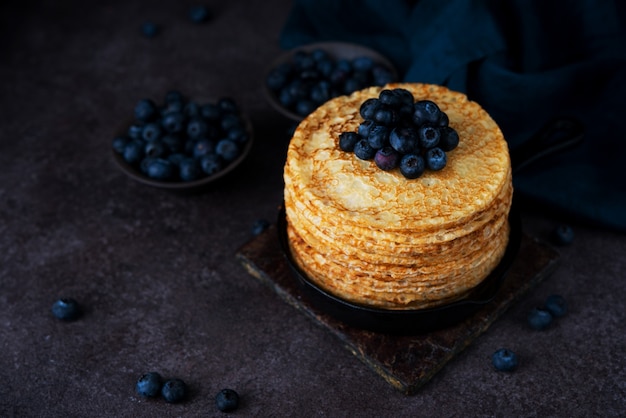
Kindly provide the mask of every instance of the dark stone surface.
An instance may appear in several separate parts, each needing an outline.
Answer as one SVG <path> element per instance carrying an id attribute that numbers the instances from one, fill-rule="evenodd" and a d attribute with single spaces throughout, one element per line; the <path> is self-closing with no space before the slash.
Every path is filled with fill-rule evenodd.
<path id="1" fill-rule="evenodd" d="M 214 394 L 228 386 L 241 394 L 241 406 L 234 416 L 601 416 L 621 416 L 626 408 L 626 344 L 624 298 L 626 238 L 621 234 L 584 225 L 530 204 L 522 208 L 524 228 L 532 236 L 545 240 L 558 222 L 571 222 L 577 237 L 571 246 L 559 248 L 561 263 L 557 270 L 498 319 L 492 326 L 410 398 L 394 389 L 339 344 L 334 337 L 276 297 L 275 293 L 249 275 L 236 258 L 236 251 L 251 239 L 251 227 L 258 218 L 274 220 L 282 197 L 282 171 L 289 124 L 264 101 L 261 85 L 265 66 L 281 52 L 276 41 L 291 3 L 286 0 L 210 2 L 214 17 L 204 25 L 189 24 L 185 15 L 190 2 L 99 1 L 1 1 L 0 6 L 0 379 L 0 417 L 91 417 L 222 416 L 214 407 Z M 147 187 L 127 178 L 110 159 L 111 137 L 140 97 L 158 97 L 172 87 L 192 96 L 233 96 L 250 115 L 257 139 L 245 167 L 202 193 L 186 196 Z M 146 370 L 185 380 L 192 392 L 180 405 L 137 398 L 133 384 Z M 525 324 L 526 313 L 552 293 L 561 293 L 570 303 L 570 313 L 544 332 L 531 331 Z M 74 297 L 84 306 L 84 315 L 75 322 L 61 322 L 51 316 L 52 302 L 62 296 Z M 522 362 L 514 374 L 495 373 L 490 363 L 490 355 L 503 345 L 519 353 Z M 163 26 L 158 38 L 142 38 L 139 27 L 147 19 Z"/>

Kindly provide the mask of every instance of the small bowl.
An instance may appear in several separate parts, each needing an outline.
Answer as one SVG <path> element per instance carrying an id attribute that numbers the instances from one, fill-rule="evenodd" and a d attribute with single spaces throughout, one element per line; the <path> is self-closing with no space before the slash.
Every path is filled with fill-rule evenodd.
<path id="1" fill-rule="evenodd" d="M 239 115 L 245 126 L 248 138 L 239 156 L 219 171 L 213 174 L 191 181 L 163 181 L 152 178 L 148 176 L 139 169 L 125 160 L 122 155 L 118 154 L 115 150 L 111 148 L 113 160 L 121 170 L 124 173 L 129 177 L 143 184 L 163 189 L 184 192 L 199 190 L 216 181 L 228 175 L 241 165 L 248 155 L 253 146 L 254 134 L 252 124 L 249 118 L 244 112 L 240 111 Z M 116 135 L 124 135 L 128 128 L 134 121 L 134 119 L 126 123 L 123 127 L 116 131 Z M 197 99 L 192 101 L 200 102 Z"/>
<path id="2" fill-rule="evenodd" d="M 297 52 L 311 52 L 319 49 L 328 53 L 331 58 L 335 60 L 344 59 L 351 60 L 361 57 L 368 57 L 372 59 L 375 64 L 380 64 L 386 67 L 390 72 L 394 81 L 398 81 L 398 76 L 397 71 L 393 64 L 384 56 L 376 51 L 367 47 L 357 44 L 341 42 L 322 42 L 304 45 L 293 49 L 281 55 L 275 60 L 271 64 L 264 73 L 263 84 L 263 90 L 267 100 L 277 111 L 295 121 L 301 121 L 304 117 L 281 104 L 273 90 L 268 87 L 266 81 L 271 71 L 280 66 L 291 62 Z"/>

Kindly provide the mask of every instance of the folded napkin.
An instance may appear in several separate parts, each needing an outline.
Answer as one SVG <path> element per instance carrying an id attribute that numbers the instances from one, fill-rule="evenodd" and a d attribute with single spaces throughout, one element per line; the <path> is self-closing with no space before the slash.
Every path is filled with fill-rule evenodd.
<path id="1" fill-rule="evenodd" d="M 502 128 L 513 154 L 550 120 L 564 116 L 578 119 L 586 131 L 584 141 L 578 146 L 547 157 L 518 171 L 514 178 L 516 193 L 580 219 L 626 232 L 626 7 L 621 0 L 580 0 L 558 1 L 532 0 L 449 0 L 386 1 L 366 0 L 295 0 L 280 37 L 281 46 L 286 49 L 313 42 L 330 41 L 352 42 L 367 46 L 385 55 L 395 64 L 403 81 L 441 84 L 465 93 L 484 107 Z"/>

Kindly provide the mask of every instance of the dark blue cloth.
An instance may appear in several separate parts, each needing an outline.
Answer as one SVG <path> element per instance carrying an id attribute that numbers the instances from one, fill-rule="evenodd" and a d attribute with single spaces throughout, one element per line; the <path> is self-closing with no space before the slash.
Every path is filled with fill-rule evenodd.
<path id="1" fill-rule="evenodd" d="M 583 123 L 586 134 L 582 145 L 546 158 L 519 171 L 514 178 L 516 192 L 560 211 L 597 224 L 626 232 L 626 27 L 626 8 L 621 0 L 579 0 L 557 1 L 535 0 L 419 0 L 415 1 L 337 0 L 295 0 L 280 37 L 282 47 L 288 49 L 307 43 L 325 41 L 346 41 L 368 46 L 387 56 L 396 65 L 403 81 L 436 83 L 463 92 L 483 106 L 501 127 L 513 153 L 550 119 L 562 116 L 575 117 Z"/>

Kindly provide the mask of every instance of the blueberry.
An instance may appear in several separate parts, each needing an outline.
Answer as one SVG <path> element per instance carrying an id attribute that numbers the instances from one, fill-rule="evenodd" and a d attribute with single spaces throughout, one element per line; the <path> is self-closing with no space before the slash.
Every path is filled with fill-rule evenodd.
<path id="1" fill-rule="evenodd" d="M 400 107 L 402 100 L 401 96 L 396 93 L 395 90 L 385 89 L 379 93 L 379 98 L 381 103 L 389 106 L 395 108 Z"/>
<path id="2" fill-rule="evenodd" d="M 284 87 L 289 79 L 289 75 L 288 73 L 277 68 L 273 68 L 275 69 L 270 70 L 266 77 L 266 85 L 270 90 L 277 91 Z"/>
<path id="3" fill-rule="evenodd" d="M 316 108 L 316 104 L 312 101 L 310 100 L 306 100 L 302 99 L 304 100 L 299 100 L 296 102 L 295 109 L 296 113 L 301 116 L 306 116 L 313 112 Z"/>
<path id="4" fill-rule="evenodd" d="M 135 116 L 137 120 L 144 121 L 148 121 L 154 117 L 155 117 L 157 112 L 157 108 L 154 102 L 150 99 L 141 99 L 136 105 L 134 111 Z"/>
<path id="5" fill-rule="evenodd" d="M 374 113 L 373 119 L 376 123 L 388 126 L 390 126 L 394 124 L 398 121 L 398 117 L 397 112 L 393 109 L 389 107 L 385 106 L 380 106 Z"/>
<path id="6" fill-rule="evenodd" d="M 235 100 L 231 97 L 225 96 L 227 97 L 222 97 L 217 101 L 217 105 L 219 109 L 223 112 L 228 113 L 238 113 L 239 109 L 237 104 Z"/>
<path id="7" fill-rule="evenodd" d="M 204 173 L 208 175 L 212 175 L 218 172 L 222 169 L 223 163 L 221 158 L 217 154 L 213 153 L 209 153 L 200 159 L 200 164 L 202 169 Z"/>
<path id="8" fill-rule="evenodd" d="M 223 412 L 229 412 L 233 411 L 238 408 L 239 402 L 239 396 L 237 392 L 231 389 L 223 389 L 216 395 L 215 402 L 217 409 Z"/>
<path id="9" fill-rule="evenodd" d="M 183 109 L 183 114 L 188 117 L 190 118 L 194 118 L 200 115 L 200 107 L 196 102 L 190 101 L 186 103 L 185 102 Z"/>
<path id="10" fill-rule="evenodd" d="M 449 123 L 449 119 L 448 115 L 444 112 L 442 111 L 440 115 L 440 117 L 436 124 L 439 127 L 447 127 Z"/>
<path id="11" fill-rule="evenodd" d="M 323 60 L 327 60 L 331 59 L 329 53 L 323 49 L 319 48 L 316 48 L 310 52 L 310 56 L 312 57 L 315 62 L 319 62 Z"/>
<path id="12" fill-rule="evenodd" d="M 221 114 L 221 110 L 217 104 L 209 103 L 200 106 L 200 115 L 205 119 L 209 121 L 216 121 L 220 118 Z"/>
<path id="13" fill-rule="evenodd" d="M 374 65 L 374 61 L 371 57 L 365 56 L 359 56 L 361 57 L 356 57 L 352 62 L 352 67 L 353 67 L 355 71 L 356 71 L 370 72 Z"/>
<path id="14" fill-rule="evenodd" d="M 375 65 L 371 72 L 373 77 L 373 81 L 375 85 L 383 86 L 396 80 L 393 74 L 390 69 L 382 65 Z"/>
<path id="15" fill-rule="evenodd" d="M 206 6 L 202 5 L 197 5 L 189 8 L 188 12 L 188 16 L 191 21 L 195 23 L 202 23 L 208 20 L 210 15 L 209 10 Z"/>
<path id="16" fill-rule="evenodd" d="M 146 143 L 144 150 L 144 154 L 148 157 L 153 158 L 158 158 L 163 156 L 167 153 L 167 149 L 165 145 L 160 141 L 150 142 Z"/>
<path id="17" fill-rule="evenodd" d="M 437 104 L 429 100 L 420 100 L 414 104 L 413 117 L 413 122 L 417 125 L 421 125 L 426 123 L 433 124 L 437 123 L 441 115 L 441 111 L 437 105 Z"/>
<path id="18" fill-rule="evenodd" d="M 156 372 L 148 372 L 139 378 L 136 383 L 136 391 L 140 396 L 145 397 L 156 397 L 161 391 L 162 382 L 162 378 L 160 374 Z"/>
<path id="19" fill-rule="evenodd" d="M 188 156 L 182 153 L 178 152 L 170 154 L 169 154 L 167 158 L 175 167 L 179 167 L 182 160 L 183 160 L 189 157 Z"/>
<path id="20" fill-rule="evenodd" d="M 170 379 L 165 382 L 162 387 L 161 393 L 166 402 L 171 403 L 176 403 L 181 401 L 185 398 L 187 391 L 187 387 L 184 381 L 180 379 Z"/>
<path id="21" fill-rule="evenodd" d="M 439 144 L 440 138 L 440 133 L 438 128 L 428 125 L 423 125 L 418 129 L 419 143 L 420 147 L 424 149 L 430 149 L 435 147 Z"/>
<path id="22" fill-rule="evenodd" d="M 426 165 L 430 170 L 437 171 L 442 169 L 446 166 L 447 162 L 447 157 L 445 152 L 440 148 L 437 147 L 429 149 L 426 153 L 425 158 Z"/>
<path id="23" fill-rule="evenodd" d="M 289 86 L 287 86 L 283 88 L 278 92 L 278 100 L 279 102 L 283 107 L 290 108 L 295 104 L 296 100 L 296 99 L 292 94 L 290 89 Z"/>
<path id="24" fill-rule="evenodd" d="M 361 139 L 355 144 L 354 148 L 354 152 L 356 156 L 360 159 L 365 160 L 369 160 L 373 158 L 376 152 L 369 144 L 368 139 Z"/>
<path id="25" fill-rule="evenodd" d="M 454 149 L 458 146 L 459 142 L 459 136 L 456 130 L 448 126 L 439 129 L 440 133 L 439 147 L 444 151 L 448 152 Z"/>
<path id="26" fill-rule="evenodd" d="M 160 113 L 162 117 L 170 113 L 176 112 L 181 113 L 183 113 L 185 105 L 185 102 L 182 100 L 171 100 L 173 101 L 166 102 L 161 108 Z"/>
<path id="27" fill-rule="evenodd" d="M 155 23 L 148 21 L 142 23 L 141 28 L 141 32 L 145 37 L 149 38 L 153 38 L 157 36 L 159 32 L 159 27 Z"/>
<path id="28" fill-rule="evenodd" d="M 134 139 L 127 143 L 123 153 L 123 157 L 126 162 L 130 164 L 135 164 L 139 162 L 144 156 L 144 145 L 143 141 L 138 140 Z"/>
<path id="29" fill-rule="evenodd" d="M 51 309 L 54 316 L 59 319 L 67 321 L 75 320 L 80 316 L 81 312 L 80 306 L 76 300 L 72 298 L 61 298 L 54 302 Z"/>
<path id="30" fill-rule="evenodd" d="M 183 149 L 183 140 L 180 136 L 173 134 L 169 134 L 162 137 L 161 141 L 168 151 L 173 153 L 177 153 Z"/>
<path id="31" fill-rule="evenodd" d="M 372 120 L 377 109 L 379 105 L 379 100 L 375 98 L 369 98 L 362 103 L 359 111 L 361 116 L 366 120 Z"/>
<path id="32" fill-rule="evenodd" d="M 245 128 L 241 126 L 235 126 L 227 131 L 227 137 L 237 143 L 242 144 L 246 143 L 249 139 L 249 136 Z"/>
<path id="33" fill-rule="evenodd" d="M 242 126 L 242 123 L 240 117 L 236 114 L 232 113 L 228 113 L 224 115 L 223 115 L 221 119 L 220 124 L 221 128 L 225 131 L 227 131 L 233 128 Z"/>
<path id="34" fill-rule="evenodd" d="M 339 145 L 340 149 L 346 152 L 353 152 L 356 144 L 361 138 L 357 133 L 353 132 L 344 132 L 339 135 Z"/>
<path id="35" fill-rule="evenodd" d="M 319 105 L 326 102 L 332 97 L 332 93 L 331 86 L 330 82 L 326 80 L 320 80 L 313 85 L 311 89 L 311 97 L 312 101 Z"/>
<path id="36" fill-rule="evenodd" d="M 158 180 L 168 180 L 172 179 L 174 172 L 174 166 L 169 160 L 161 158 L 151 159 L 146 168 L 146 174 L 151 178 Z"/>
<path id="37" fill-rule="evenodd" d="M 113 139 L 112 143 L 112 147 L 115 152 L 119 154 L 123 154 L 125 148 L 129 141 L 128 137 L 122 136 L 118 136 Z"/>
<path id="38" fill-rule="evenodd" d="M 571 226 L 565 224 L 561 224 L 556 227 L 553 232 L 553 240 L 556 244 L 565 246 L 566 245 L 570 245 L 574 240 L 574 232 Z"/>
<path id="39" fill-rule="evenodd" d="M 156 123 L 147 123 L 144 127 L 142 131 L 142 139 L 149 142 L 158 140 L 161 136 L 162 132 L 160 126 Z"/>
<path id="40" fill-rule="evenodd" d="M 494 352 L 492 356 L 492 363 L 496 370 L 510 372 L 515 370 L 518 366 L 519 362 L 518 357 L 515 352 L 505 348 L 501 348 Z"/>
<path id="41" fill-rule="evenodd" d="M 316 61 L 316 68 L 320 75 L 330 82 L 330 77 L 335 67 L 333 60 L 329 57 L 324 57 Z"/>
<path id="42" fill-rule="evenodd" d="M 141 123 L 135 123 L 130 125 L 127 131 L 127 134 L 130 138 L 135 139 L 141 139 L 144 125 Z"/>
<path id="43" fill-rule="evenodd" d="M 293 64 L 297 71 L 301 72 L 308 69 L 312 69 L 315 65 L 315 61 L 309 52 L 301 50 L 297 50 L 292 57 Z"/>
<path id="44" fill-rule="evenodd" d="M 256 221 L 253 223 L 251 230 L 253 236 L 257 236 L 261 234 L 263 232 L 270 226 L 270 222 L 265 219 L 260 219 Z"/>
<path id="45" fill-rule="evenodd" d="M 203 171 L 199 162 L 197 159 L 188 157 L 180 160 L 178 164 L 179 174 L 181 181 L 193 181 L 198 179 L 203 176 Z"/>
<path id="46" fill-rule="evenodd" d="M 547 310 L 542 309 L 538 308 L 533 308 L 529 313 L 527 317 L 527 321 L 530 327 L 535 330 L 543 330 L 550 326 L 552 322 L 553 318 L 551 313 Z"/>
<path id="47" fill-rule="evenodd" d="M 396 150 L 389 146 L 385 146 L 384 148 L 378 149 L 374 157 L 374 161 L 379 168 L 386 171 L 392 170 L 398 166 L 400 158 L 400 154 Z"/>
<path id="48" fill-rule="evenodd" d="M 200 118 L 197 117 L 189 121 L 187 125 L 187 134 L 190 138 L 197 139 L 207 135 L 208 130 L 208 126 L 206 122 Z"/>
<path id="49" fill-rule="evenodd" d="M 389 140 L 389 129 L 387 126 L 379 125 L 374 125 L 370 130 L 367 139 L 371 147 L 376 150 L 381 148 L 387 144 Z"/>
<path id="50" fill-rule="evenodd" d="M 548 297 L 545 302 L 545 308 L 553 317 L 558 318 L 564 316 L 567 312 L 567 304 L 565 300 L 561 295 L 553 294 Z"/>
<path id="51" fill-rule="evenodd" d="M 394 149 L 403 154 L 413 153 L 417 153 L 419 146 L 419 139 L 417 131 L 412 127 L 397 127 L 392 130 L 389 136 L 389 143 Z"/>
<path id="52" fill-rule="evenodd" d="M 215 151 L 220 157 L 229 162 L 232 161 L 238 157 L 240 153 L 239 146 L 233 141 L 229 139 L 222 139 L 217 143 Z"/>
<path id="53" fill-rule="evenodd" d="M 179 133 L 183 131 L 185 123 L 185 118 L 182 112 L 171 112 L 164 115 L 161 121 L 162 126 L 167 132 L 172 133 Z"/>
<path id="54" fill-rule="evenodd" d="M 357 130 L 358 135 L 363 138 L 367 138 L 369 135 L 369 133 L 372 128 L 376 124 L 371 120 L 366 120 L 361 123 L 360 124 Z"/>
<path id="55" fill-rule="evenodd" d="M 196 158 L 201 158 L 208 154 L 214 153 L 215 149 L 215 144 L 210 139 L 203 138 L 195 142 L 193 149 L 193 156 Z"/>
<path id="56" fill-rule="evenodd" d="M 420 177 L 423 173 L 425 169 L 425 164 L 424 160 L 422 156 L 417 154 L 406 154 L 401 158 L 399 166 L 401 174 L 406 178 L 410 179 L 414 179 Z"/>

